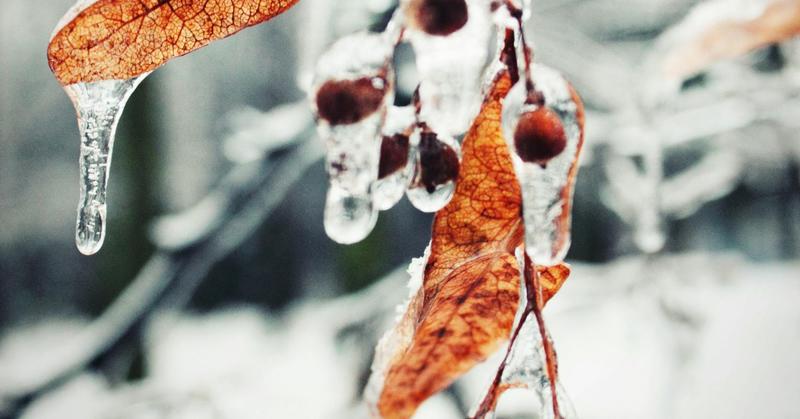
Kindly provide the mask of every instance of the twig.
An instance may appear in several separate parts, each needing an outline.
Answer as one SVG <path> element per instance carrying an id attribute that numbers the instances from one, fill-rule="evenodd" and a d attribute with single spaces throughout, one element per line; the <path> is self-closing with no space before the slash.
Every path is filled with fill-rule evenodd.
<path id="1" fill-rule="evenodd" d="M 50 353 L 53 365 L 49 373 L 26 385 L 0 396 L 0 418 L 16 417 L 29 403 L 83 371 L 95 360 L 112 351 L 129 331 L 149 318 L 154 307 L 166 304 L 185 304 L 212 266 L 241 245 L 274 210 L 309 167 L 323 156 L 322 144 L 314 140 L 303 142 L 291 149 L 276 153 L 259 162 L 260 170 L 249 170 L 249 175 L 230 187 L 235 188 L 228 196 L 228 206 L 233 212 L 224 214 L 225 220 L 210 220 L 209 223 L 219 224 L 202 240 L 192 247 L 179 251 L 157 250 L 131 283 L 103 314 L 87 327 L 81 335 L 64 350 Z M 173 290 L 164 298 L 171 285 Z M 201 229 L 208 226 L 197 226 Z"/>

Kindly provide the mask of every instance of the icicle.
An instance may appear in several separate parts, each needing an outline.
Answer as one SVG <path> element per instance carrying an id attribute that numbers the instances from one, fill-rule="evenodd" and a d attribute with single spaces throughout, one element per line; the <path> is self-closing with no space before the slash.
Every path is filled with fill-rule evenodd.
<path id="1" fill-rule="evenodd" d="M 80 252 L 86 255 L 95 254 L 102 246 L 105 236 L 107 208 L 106 203 L 106 194 L 114 140 L 116 129 L 126 103 L 132 93 L 147 74 L 128 80 L 113 80 L 69 85 L 64 88 L 72 100 L 77 113 L 81 142 L 79 163 L 80 167 L 80 198 L 78 209 L 76 236 L 76 243 Z"/>
<path id="2" fill-rule="evenodd" d="M 490 7 L 488 0 L 456 0 L 441 2 L 418 0 L 404 0 L 400 6 L 405 10 L 409 26 L 406 38 L 414 48 L 420 81 L 419 93 L 422 105 L 420 118 L 439 134 L 457 137 L 465 133 L 479 110 L 483 98 L 481 94 L 482 76 L 486 63 L 491 33 Z M 458 10 L 466 5 L 466 20 L 451 21 L 436 18 L 436 7 L 446 7 L 450 10 Z M 464 26 L 450 33 L 460 23 Z M 434 25 L 445 26 L 440 29 Z M 452 11 L 446 16 L 453 16 Z"/>
<path id="3" fill-rule="evenodd" d="M 532 103 L 524 82 L 517 83 L 507 97 L 503 115 L 504 133 L 511 149 L 515 151 L 513 161 L 522 188 L 525 229 L 525 241 L 528 254 L 539 265 L 553 265 L 562 261 L 570 245 L 571 176 L 581 145 L 582 137 L 578 113 L 579 109 L 569 85 L 558 72 L 545 66 L 536 64 L 532 69 L 534 84 L 542 96 L 543 103 Z"/>
<path id="4" fill-rule="evenodd" d="M 381 141 L 380 132 L 388 107 L 394 98 L 390 62 L 396 41 L 391 35 L 361 33 L 345 37 L 331 47 L 319 61 L 311 98 L 318 118 L 318 132 L 327 144 L 327 168 L 331 183 L 325 207 L 325 230 L 332 239 L 344 245 L 360 241 L 370 233 L 376 222 L 378 209 L 374 206 L 372 186 L 378 176 Z"/>
<path id="5" fill-rule="evenodd" d="M 324 220 L 325 231 L 331 239 L 343 244 L 352 244 L 362 240 L 373 230 L 378 218 L 378 211 L 373 207 L 372 200 L 369 194 L 353 194 L 341 187 L 338 183 L 334 181 L 329 188 L 326 200 Z"/>
<path id="6" fill-rule="evenodd" d="M 409 185 L 415 168 L 415 150 L 411 147 L 409 138 L 415 123 L 414 107 L 409 106 L 404 107 L 390 107 L 384 125 L 378 179 L 373 186 L 374 196 L 374 205 L 380 210 L 388 210 L 400 201 Z"/>
<path id="7" fill-rule="evenodd" d="M 414 176 L 411 185 L 407 191 L 407 196 L 413 205 L 418 209 L 425 212 L 434 212 L 444 207 L 453 196 L 455 189 L 455 184 L 460 165 L 461 151 L 459 143 L 450 137 L 440 136 L 425 127 L 418 127 L 412 136 L 411 143 L 417 150 Z"/>

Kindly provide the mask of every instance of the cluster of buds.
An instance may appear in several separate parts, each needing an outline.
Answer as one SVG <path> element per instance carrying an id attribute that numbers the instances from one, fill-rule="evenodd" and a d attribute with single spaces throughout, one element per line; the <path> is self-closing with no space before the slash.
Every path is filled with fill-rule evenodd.
<path id="1" fill-rule="evenodd" d="M 468 91 L 478 96 L 479 71 L 466 79 L 475 79 L 475 87 L 459 85 L 439 90 L 437 81 L 424 75 L 435 74 L 438 67 L 449 72 L 460 67 L 444 61 L 431 60 L 433 51 L 426 48 L 434 43 L 439 48 L 449 42 L 458 42 L 458 36 L 470 36 L 469 25 L 472 10 L 480 10 L 475 4 L 484 4 L 482 0 L 451 0 L 404 0 L 383 33 L 359 33 L 345 37 L 332 46 L 319 61 L 310 96 L 318 121 L 318 132 L 327 145 L 327 167 L 330 183 L 325 212 L 326 233 L 335 241 L 347 244 L 359 241 L 366 237 L 375 225 L 379 211 L 391 208 L 406 195 L 412 204 L 422 211 L 433 212 L 442 208 L 452 198 L 460 164 L 460 146 L 456 138 L 462 135 L 474 115 L 461 109 L 451 109 L 450 104 L 464 102 L 462 95 Z M 394 72 L 392 64 L 397 45 L 406 40 L 415 48 L 421 76 L 419 91 L 424 90 L 423 99 L 417 93 L 414 105 L 402 107 L 394 106 Z M 479 62 L 472 67 L 480 69 L 483 63 Z"/>

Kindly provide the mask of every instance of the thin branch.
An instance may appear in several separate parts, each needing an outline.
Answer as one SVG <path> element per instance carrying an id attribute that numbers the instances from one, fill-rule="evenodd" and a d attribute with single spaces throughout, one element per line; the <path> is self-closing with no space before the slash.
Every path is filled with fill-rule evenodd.
<path id="1" fill-rule="evenodd" d="M 248 176 L 232 176 L 243 174 L 241 166 L 234 168 L 226 178 L 239 177 L 238 182 L 221 182 L 234 189 L 228 193 L 226 207 L 233 210 L 224 214 L 224 220 L 207 220 L 208 225 L 196 226 L 201 230 L 208 230 L 209 234 L 192 246 L 181 250 L 157 250 L 131 283 L 106 311 L 84 330 L 77 339 L 60 350 L 56 348 L 43 362 L 52 364 L 47 373 L 21 387 L 0 395 L 0 418 L 16 417 L 29 403 L 83 371 L 94 361 L 113 350 L 127 333 L 148 319 L 157 305 L 172 304 L 182 305 L 188 300 L 214 264 L 221 260 L 242 244 L 275 209 L 310 166 L 321 159 L 324 150 L 317 140 L 303 141 L 292 149 L 276 153 L 262 160 L 253 168 L 243 171 Z M 169 295 L 165 302 L 165 292 Z"/>

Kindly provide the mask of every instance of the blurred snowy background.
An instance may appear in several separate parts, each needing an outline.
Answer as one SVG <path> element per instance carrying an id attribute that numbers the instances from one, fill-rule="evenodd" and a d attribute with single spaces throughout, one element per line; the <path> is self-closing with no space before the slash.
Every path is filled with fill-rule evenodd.
<path id="1" fill-rule="evenodd" d="M 78 133 L 71 104 L 47 68 L 45 49 L 53 27 L 72 0 L 3 0 L 0 10 L 0 417 L 6 418 L 355 418 L 367 416 L 359 401 L 377 339 L 395 317 L 395 308 L 407 295 L 404 265 L 422 252 L 429 239 L 431 218 L 403 203 L 384 216 L 366 242 L 340 247 L 325 237 L 321 222 L 326 180 L 302 87 L 317 56 L 336 37 L 364 28 L 381 28 L 395 4 L 390 0 L 307 0 L 281 17 L 170 63 L 147 79 L 132 98 L 120 126 L 110 187 L 109 233 L 104 249 L 95 257 L 81 257 L 73 244 L 77 183 Z M 697 31 L 688 15 L 700 2 L 689 0 L 536 0 L 529 28 L 539 60 L 563 71 L 575 84 L 587 103 L 587 151 L 577 185 L 572 249 L 567 260 L 575 266 L 573 276 L 547 309 L 567 390 L 582 418 L 800 418 L 800 72 L 800 40 L 792 39 L 723 61 L 676 80 L 664 80 L 655 69 L 683 32 Z M 462 418 L 486 384 L 496 359 L 425 404 L 418 418 Z M 498 411 L 503 418 L 534 418 L 531 395 L 509 393 Z M 415 85 L 412 53 L 406 48 L 399 58 L 399 100 L 407 101 Z M 713 15 L 742 16 L 763 1 L 715 1 L 703 6 Z"/>

